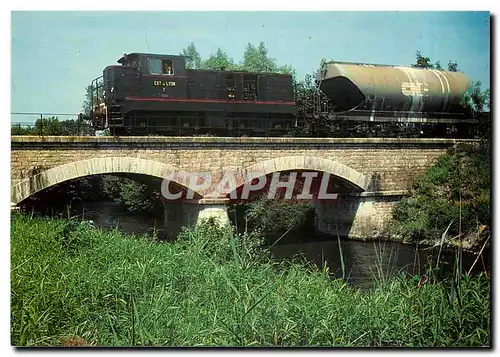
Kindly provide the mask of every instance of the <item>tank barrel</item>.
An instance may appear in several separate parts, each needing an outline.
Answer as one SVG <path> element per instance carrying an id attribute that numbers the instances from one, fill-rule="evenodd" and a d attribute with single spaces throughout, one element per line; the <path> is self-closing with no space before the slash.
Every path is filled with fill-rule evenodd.
<path id="1" fill-rule="evenodd" d="M 357 109 L 384 111 L 439 112 L 455 112 L 461 110 L 460 99 L 470 86 L 470 81 L 466 75 L 460 72 L 454 72 L 419 68 L 377 65 L 358 64 L 338 62 L 331 62 L 326 65 L 325 70 L 319 73 L 319 78 L 321 82 L 320 88 L 332 102 L 337 111 L 347 111 Z"/>

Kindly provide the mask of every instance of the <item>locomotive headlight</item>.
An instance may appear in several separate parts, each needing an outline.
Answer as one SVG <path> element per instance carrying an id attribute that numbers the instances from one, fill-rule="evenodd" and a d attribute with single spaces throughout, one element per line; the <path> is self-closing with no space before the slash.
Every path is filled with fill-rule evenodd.
<path id="1" fill-rule="evenodd" d="M 114 91 L 114 87 L 111 87 L 111 88 L 110 92 L 113 93 Z"/>

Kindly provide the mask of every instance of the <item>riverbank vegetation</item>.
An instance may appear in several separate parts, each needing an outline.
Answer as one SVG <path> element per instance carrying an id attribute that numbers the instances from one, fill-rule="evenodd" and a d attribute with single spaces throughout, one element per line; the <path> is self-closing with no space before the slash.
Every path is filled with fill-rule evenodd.
<path id="1" fill-rule="evenodd" d="M 459 143 L 452 148 L 444 155 L 418 179 L 414 183 L 410 189 L 409 196 L 401 200 L 396 206 L 394 214 L 393 234 L 398 235 L 407 241 L 423 241 L 438 244 L 444 238 L 445 245 L 459 245 L 465 248 L 477 250 L 490 238 L 491 216 L 490 188 L 491 184 L 491 149 L 488 140 L 478 143 Z"/>
<path id="2" fill-rule="evenodd" d="M 406 347 L 431 346 L 490 346 L 490 280 L 485 273 L 476 278 L 463 273 L 459 279 L 409 279 L 403 276 L 377 284 L 370 290 L 360 290 L 341 280 L 332 279 L 327 268 L 321 270 L 303 262 L 280 262 L 270 259 L 269 252 L 259 246 L 262 241 L 257 233 L 240 234 L 207 223 L 194 230 L 185 230 L 174 243 L 161 243 L 145 237 L 125 236 L 117 231 L 105 231 L 89 227 L 83 222 L 34 218 L 14 213 L 11 224 L 11 343 L 20 346 L 341 346 L 402 346 Z"/>

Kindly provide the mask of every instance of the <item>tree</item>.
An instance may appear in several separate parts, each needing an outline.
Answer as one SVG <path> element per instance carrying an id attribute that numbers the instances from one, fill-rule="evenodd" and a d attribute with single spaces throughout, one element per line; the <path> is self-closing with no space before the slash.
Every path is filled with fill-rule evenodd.
<path id="1" fill-rule="evenodd" d="M 202 61 L 201 67 L 204 69 L 221 70 L 219 69 L 226 70 L 233 70 L 237 69 L 237 66 L 232 58 L 229 57 L 227 53 L 222 50 L 223 49 L 218 48 L 216 52 L 211 54 L 208 59 Z"/>
<path id="2" fill-rule="evenodd" d="M 92 107 L 92 94 L 91 85 L 88 85 L 85 90 L 85 98 L 81 108 L 82 112 L 83 115 L 87 117 L 91 115 L 90 114 Z"/>
<path id="3" fill-rule="evenodd" d="M 181 55 L 186 57 L 186 69 L 200 69 L 202 66 L 202 60 L 200 55 L 194 43 L 192 42 L 185 48 L 184 48 L 180 54 Z"/>
<path id="4" fill-rule="evenodd" d="M 431 61 L 429 57 L 425 57 L 421 55 L 420 51 L 417 50 L 416 53 L 416 64 L 412 64 L 411 66 L 415 68 L 434 68 L 434 67 L 431 63 Z"/>
<path id="5" fill-rule="evenodd" d="M 458 70 L 458 64 L 456 62 L 452 62 L 451 59 L 448 63 L 448 71 L 455 72 L 459 71 Z"/>
<path id="6" fill-rule="evenodd" d="M 25 128 L 16 126 L 12 127 L 11 135 L 42 135 L 63 136 L 86 135 L 94 135 L 94 130 L 82 119 L 73 119 L 61 121 L 56 117 L 51 117 L 47 118 L 37 119 L 33 127 Z"/>
<path id="7" fill-rule="evenodd" d="M 490 96 L 490 91 L 488 90 L 482 91 L 481 88 L 482 83 L 479 81 L 473 81 L 471 86 L 469 89 L 461 99 L 461 104 L 467 108 L 475 115 L 480 113 L 484 111 L 486 104 L 489 108 Z"/>
<path id="8" fill-rule="evenodd" d="M 105 91 L 103 78 L 101 76 L 94 84 L 95 88 L 92 87 L 92 84 L 87 86 L 85 90 L 85 95 L 83 104 L 81 109 L 84 116 L 89 117 L 92 109 L 92 105 L 95 105 L 100 102 L 104 101 Z"/>
<path id="9" fill-rule="evenodd" d="M 311 74 L 306 74 L 303 81 L 294 81 L 294 87 L 295 101 L 299 117 L 305 118 L 302 127 L 302 135 L 307 136 L 318 135 L 321 131 L 321 135 L 331 136 L 334 132 L 338 131 L 338 129 L 333 121 L 330 120 L 323 115 L 319 115 L 317 114 L 326 112 L 329 102 L 325 95 L 319 92 L 314 79 L 319 75 L 323 75 L 326 70 L 328 62 L 325 58 L 322 58 L 317 71 Z"/>
<path id="10" fill-rule="evenodd" d="M 481 82 L 472 82 L 471 86 L 467 93 L 463 96 L 461 100 L 461 104 L 470 110 L 473 115 L 483 112 L 486 106 L 490 107 L 489 102 L 490 92 L 489 90 L 481 91 Z M 421 55 L 420 51 L 417 51 L 417 63 L 411 65 L 412 67 L 429 68 L 442 69 L 439 60 L 433 66 L 430 62 L 430 58 Z M 453 61 L 449 60 L 447 67 L 448 67 L 448 71 L 454 72 L 458 72 L 458 63 Z"/>
<path id="11" fill-rule="evenodd" d="M 440 61 L 436 61 L 434 65 L 431 62 L 431 58 L 422 56 L 421 52 L 417 50 L 416 53 L 416 63 L 411 65 L 411 67 L 418 68 L 426 68 L 433 69 L 442 70 L 443 68 L 440 63 Z M 458 70 L 458 66 L 457 62 L 452 62 L 454 61 L 449 60 L 447 67 L 448 67 L 448 71 L 457 72 Z"/>
<path id="12" fill-rule="evenodd" d="M 478 120 L 477 132 L 476 133 L 480 138 L 487 139 L 491 138 L 491 115 L 484 113 L 486 109 L 491 110 L 490 103 L 490 90 L 488 89 L 481 91 L 481 81 L 475 81 L 461 99 L 461 105 L 465 107 L 470 113 L 470 115 Z"/>
<path id="13" fill-rule="evenodd" d="M 162 208 L 163 204 L 161 200 L 161 193 L 156 189 L 151 186 L 138 182 L 128 178 L 109 175 L 104 175 L 102 178 L 101 183 L 103 195 L 119 203 L 129 211 L 132 212 L 152 212 Z"/>
<path id="14" fill-rule="evenodd" d="M 245 70 L 255 72 L 277 72 L 278 68 L 275 59 L 268 57 L 268 50 L 264 42 L 260 42 L 258 46 L 248 43 L 243 56 L 243 61 L 241 65 Z"/>

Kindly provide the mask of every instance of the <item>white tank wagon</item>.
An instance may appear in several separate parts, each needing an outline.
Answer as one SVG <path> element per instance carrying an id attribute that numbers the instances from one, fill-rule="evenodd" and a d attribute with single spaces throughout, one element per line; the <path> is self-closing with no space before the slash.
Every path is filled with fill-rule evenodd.
<path id="1" fill-rule="evenodd" d="M 468 77 L 463 73 L 438 70 L 395 66 L 348 63 L 342 62 L 329 62 L 318 75 L 319 89 L 330 99 L 330 112 L 366 116 L 373 121 L 375 117 L 386 117 L 409 118 L 415 117 L 428 118 L 453 118 L 458 119 L 467 117 L 467 110 L 459 103 L 462 97 L 470 87 L 471 83 Z"/>

